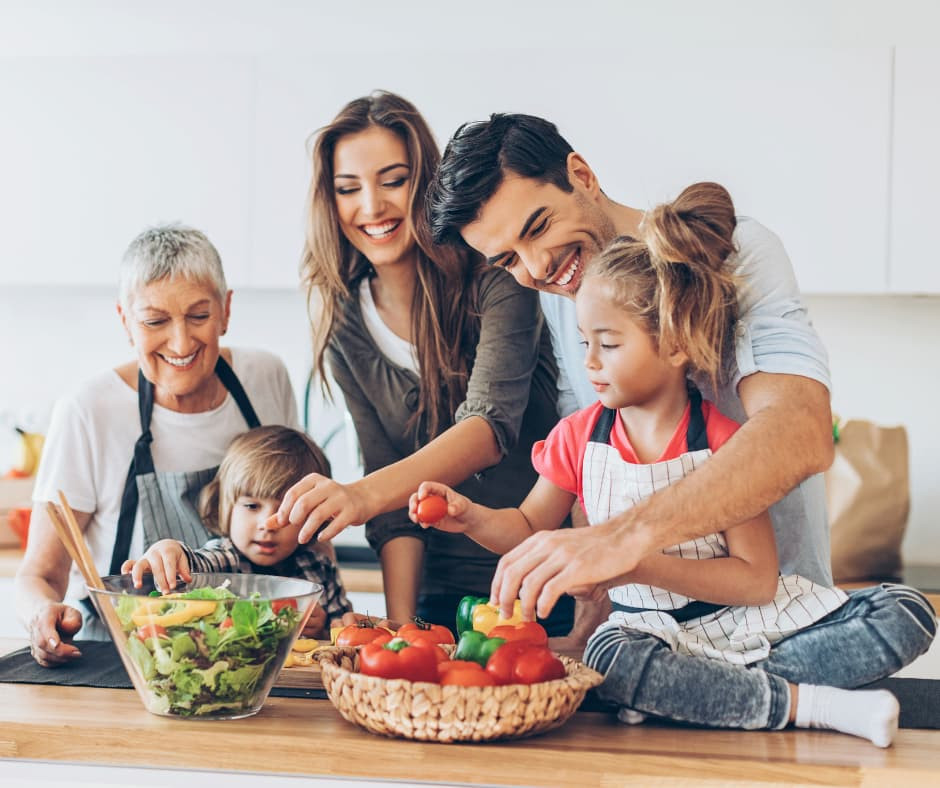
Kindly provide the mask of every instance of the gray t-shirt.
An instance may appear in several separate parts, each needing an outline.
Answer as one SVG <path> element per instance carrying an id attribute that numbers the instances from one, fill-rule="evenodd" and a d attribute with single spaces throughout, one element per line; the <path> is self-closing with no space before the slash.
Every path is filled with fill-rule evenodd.
<path id="1" fill-rule="evenodd" d="M 741 379 L 756 372 L 800 375 L 819 381 L 831 390 L 828 356 L 802 302 L 792 265 L 779 238 L 753 218 L 739 217 L 733 239 L 738 250 L 729 260 L 742 280 L 739 286 L 739 319 L 735 328 L 734 351 L 726 377 L 727 383 L 716 393 L 705 379 L 695 379 L 704 397 L 716 403 L 722 413 L 740 423 L 748 419 L 736 390 Z M 801 575 L 826 586 L 832 585 L 829 532 L 823 475 L 819 473 L 805 480 L 769 510 L 775 529 L 781 572 Z M 540 293 L 542 308 L 551 332 L 559 368 L 558 403 L 562 416 L 595 403 L 597 398 L 584 370 L 585 349 L 580 342 L 574 300 L 552 294 Z"/>
<path id="2" fill-rule="evenodd" d="M 556 405 L 556 369 L 549 337 L 535 291 L 520 287 L 507 272 L 494 268 L 481 271 L 479 281 L 480 332 L 469 377 L 466 397 L 454 414 L 442 414 L 441 430 L 470 416 L 484 417 L 492 428 L 503 457 L 497 465 L 464 481 L 456 489 L 474 501 L 495 508 L 518 506 L 538 479 L 529 459 L 533 443 L 544 438 L 558 420 Z M 418 404 L 419 380 L 415 373 L 391 362 L 379 349 L 364 322 L 355 282 L 328 349 L 330 369 L 343 394 L 357 431 L 366 474 L 409 456 L 428 442 L 428 435 L 408 423 Z M 366 537 L 377 552 L 389 539 L 406 534 L 424 540 L 426 547 L 421 593 L 488 595 L 498 556 L 462 535 L 422 529 L 410 522 L 404 509 L 376 516 L 366 524 Z"/>

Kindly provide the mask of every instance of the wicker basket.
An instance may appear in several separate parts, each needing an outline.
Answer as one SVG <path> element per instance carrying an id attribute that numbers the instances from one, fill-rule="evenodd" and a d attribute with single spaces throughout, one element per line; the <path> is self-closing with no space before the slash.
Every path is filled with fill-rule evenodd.
<path id="1" fill-rule="evenodd" d="M 443 686 L 430 683 L 373 677 L 358 673 L 358 660 L 355 648 L 331 647 L 317 651 L 325 688 L 331 701 L 344 718 L 375 733 L 387 736 L 437 742 L 476 741 L 523 737 L 543 732 L 562 725 L 580 705 L 587 691 L 603 681 L 600 674 L 575 660 L 560 656 L 567 673 L 566 678 L 530 685 L 509 685 L 490 687 Z"/>

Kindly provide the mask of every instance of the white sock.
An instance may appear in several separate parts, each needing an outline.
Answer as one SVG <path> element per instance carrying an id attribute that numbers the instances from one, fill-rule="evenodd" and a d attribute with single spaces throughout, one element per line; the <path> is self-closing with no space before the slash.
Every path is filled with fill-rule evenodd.
<path id="1" fill-rule="evenodd" d="M 646 720 L 647 716 L 646 714 L 626 707 L 619 708 L 618 715 L 617 715 L 620 722 L 632 725 L 637 725 L 641 724 Z"/>
<path id="2" fill-rule="evenodd" d="M 868 739 L 878 747 L 889 747 L 898 728 L 899 704 L 895 697 L 886 690 L 848 690 L 825 686 L 799 684 L 795 726 L 803 728 L 831 729 Z"/>

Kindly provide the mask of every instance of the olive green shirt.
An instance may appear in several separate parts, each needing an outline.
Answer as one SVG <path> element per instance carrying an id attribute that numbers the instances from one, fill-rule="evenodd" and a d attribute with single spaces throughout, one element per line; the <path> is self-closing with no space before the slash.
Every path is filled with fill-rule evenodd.
<path id="1" fill-rule="evenodd" d="M 530 458 L 532 443 L 545 437 L 558 420 L 556 405 L 556 368 L 549 335 L 541 315 L 537 291 L 521 287 L 502 269 L 490 268 L 479 273 L 480 330 L 464 402 L 442 423 L 441 430 L 471 416 L 483 417 L 491 427 L 503 456 L 498 464 L 464 481 L 455 489 L 475 502 L 494 508 L 518 506 L 538 479 Z M 418 425 L 408 425 L 418 404 L 419 378 L 411 371 L 396 365 L 383 355 L 364 324 L 355 285 L 333 333 L 328 353 L 331 371 L 344 396 L 357 431 L 366 474 L 407 457 L 429 441 Z M 389 539 L 405 535 L 422 539 L 426 547 L 421 594 L 488 594 L 498 557 L 463 535 L 419 528 L 409 520 L 405 508 L 377 516 L 366 524 L 366 538 L 377 553 Z"/>

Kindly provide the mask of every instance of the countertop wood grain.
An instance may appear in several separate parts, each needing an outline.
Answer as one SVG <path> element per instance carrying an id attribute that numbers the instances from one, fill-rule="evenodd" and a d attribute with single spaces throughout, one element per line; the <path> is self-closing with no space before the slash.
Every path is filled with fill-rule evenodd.
<path id="1" fill-rule="evenodd" d="M 327 700 L 270 697 L 259 715 L 238 721 L 189 721 L 149 715 L 133 691 L 45 685 L 0 684 L 0 757 L 129 766 L 223 770 L 361 778 L 515 785 L 589 786 L 594 785 L 742 784 L 929 785 L 940 771 L 940 731 L 901 730 L 893 747 L 884 751 L 853 737 L 818 731 L 748 732 L 691 729 L 657 724 L 624 727 L 608 714 L 579 712 L 561 729 L 528 739 L 484 744 L 435 744 L 377 737 L 344 721 Z M 7 650 L 22 643 L 3 641 L 0 648 Z"/>

